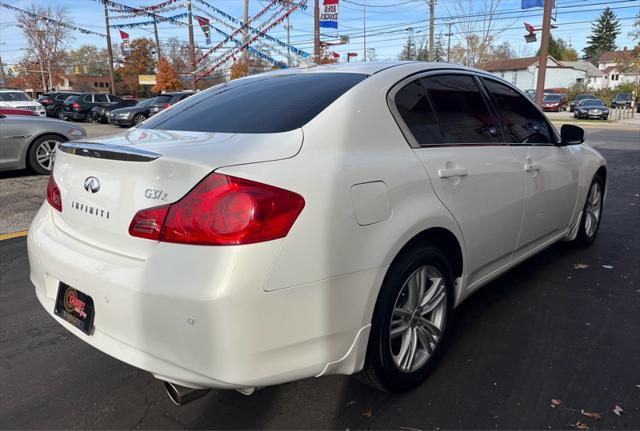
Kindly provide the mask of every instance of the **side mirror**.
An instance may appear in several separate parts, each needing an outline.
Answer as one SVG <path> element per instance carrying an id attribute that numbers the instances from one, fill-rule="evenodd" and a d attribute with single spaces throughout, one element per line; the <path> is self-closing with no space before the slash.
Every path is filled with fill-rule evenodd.
<path id="1" fill-rule="evenodd" d="M 580 127 L 568 124 L 566 124 L 561 127 L 561 145 L 576 145 L 580 144 L 584 142 L 584 130 Z"/>

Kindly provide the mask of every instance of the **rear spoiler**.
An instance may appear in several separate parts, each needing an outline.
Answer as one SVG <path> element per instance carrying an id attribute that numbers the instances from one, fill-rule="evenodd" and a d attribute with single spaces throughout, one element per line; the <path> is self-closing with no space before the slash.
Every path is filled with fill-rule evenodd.
<path id="1" fill-rule="evenodd" d="M 152 161 L 160 157 L 160 154 L 145 150 L 139 149 L 133 147 L 94 143 L 82 142 L 67 142 L 59 145 L 58 149 L 66 153 L 86 157 L 113 160 L 136 162 L 147 162 Z"/>

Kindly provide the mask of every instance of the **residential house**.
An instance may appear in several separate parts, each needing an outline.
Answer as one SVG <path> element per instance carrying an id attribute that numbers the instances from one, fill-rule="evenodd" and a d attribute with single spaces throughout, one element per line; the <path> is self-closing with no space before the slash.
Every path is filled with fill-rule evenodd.
<path id="1" fill-rule="evenodd" d="M 609 51 L 602 53 L 598 59 L 598 68 L 605 75 L 604 80 L 603 88 L 609 88 L 614 89 L 624 83 L 634 83 L 640 86 L 640 59 L 633 58 L 635 54 L 633 50 L 629 50 L 625 46 L 623 50 L 613 51 Z"/>
<path id="2" fill-rule="evenodd" d="M 532 57 L 498 60 L 489 62 L 479 66 L 480 69 L 490 72 L 510 82 L 522 90 L 535 89 L 537 83 L 539 56 Z M 545 88 L 567 88 L 576 83 L 585 82 L 589 79 L 587 70 L 584 67 L 576 68 L 566 65 L 548 55 L 545 84 Z"/>
<path id="3" fill-rule="evenodd" d="M 599 69 L 591 63 L 587 61 L 560 61 L 563 66 L 585 71 L 585 77 L 583 83 L 590 88 L 595 90 L 604 88 L 606 86 L 605 73 Z"/>

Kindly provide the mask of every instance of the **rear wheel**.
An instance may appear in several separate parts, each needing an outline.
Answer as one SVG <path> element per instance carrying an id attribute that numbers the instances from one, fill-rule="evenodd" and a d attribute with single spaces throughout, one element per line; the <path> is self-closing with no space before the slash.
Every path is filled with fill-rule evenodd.
<path id="1" fill-rule="evenodd" d="M 50 173 L 55 156 L 55 152 L 59 144 L 66 141 L 65 139 L 57 135 L 43 135 L 35 140 L 31 145 L 28 153 L 29 167 L 37 173 L 45 175 Z"/>
<path id="2" fill-rule="evenodd" d="M 55 112 L 55 117 L 61 120 L 66 120 L 66 117 L 62 108 L 58 108 Z"/>
<path id="3" fill-rule="evenodd" d="M 578 233 L 574 241 L 576 245 L 584 247 L 590 246 L 595 240 L 597 236 L 602 216 L 602 206 L 604 194 L 604 181 L 601 175 L 596 174 L 591 184 L 586 200 L 580 222 Z"/>
<path id="4" fill-rule="evenodd" d="M 378 298 L 372 321 L 372 325 L 364 368 L 358 376 L 362 381 L 378 389 L 393 392 L 400 392 L 408 390 L 420 384 L 426 377 L 436 362 L 440 353 L 442 343 L 445 338 L 453 301 L 452 288 L 453 283 L 449 264 L 444 254 L 434 246 L 427 244 L 408 250 L 392 264 L 386 277 Z"/>

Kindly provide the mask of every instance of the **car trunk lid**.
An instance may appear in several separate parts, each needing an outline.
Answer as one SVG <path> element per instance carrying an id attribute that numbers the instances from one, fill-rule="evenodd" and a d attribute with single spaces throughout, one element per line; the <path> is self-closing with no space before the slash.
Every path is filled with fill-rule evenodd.
<path id="1" fill-rule="evenodd" d="M 55 224 L 63 232 L 90 245 L 119 254 L 142 260 L 148 256 L 157 242 L 130 236 L 128 231 L 131 220 L 139 210 L 175 202 L 185 195 L 202 179 L 216 169 L 225 166 L 275 160 L 292 157 L 300 150 L 303 132 L 299 129 L 283 133 L 255 135 L 165 131 L 134 129 L 120 135 L 62 144 L 56 158 L 53 175 L 62 195 L 62 212 L 53 211 Z"/>

